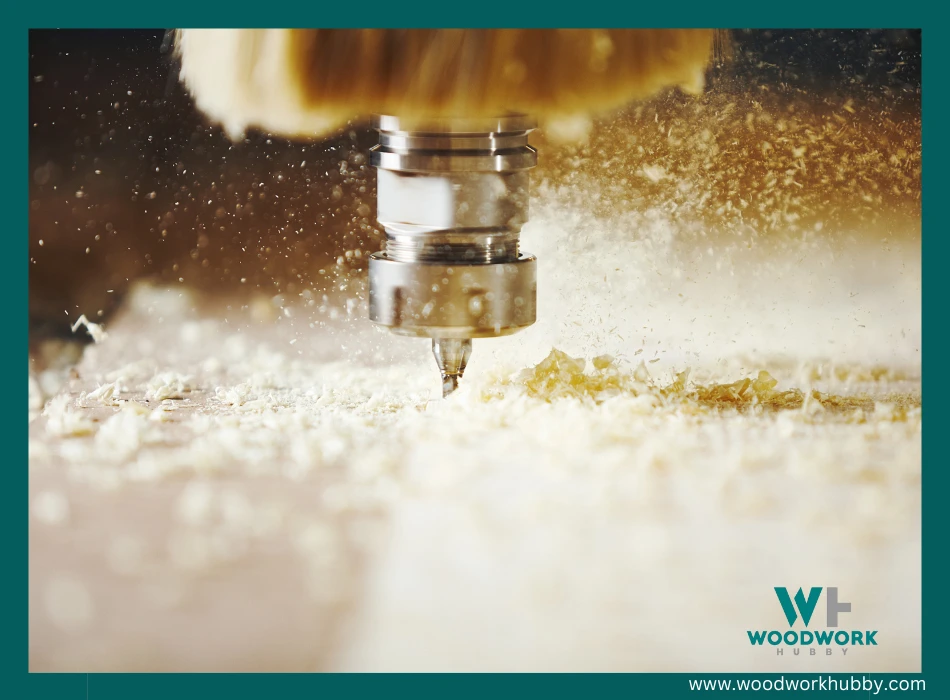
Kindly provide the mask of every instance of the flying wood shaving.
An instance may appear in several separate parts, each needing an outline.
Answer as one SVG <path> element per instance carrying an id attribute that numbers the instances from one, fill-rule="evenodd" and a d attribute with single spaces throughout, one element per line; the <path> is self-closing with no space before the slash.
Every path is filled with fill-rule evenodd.
<path id="1" fill-rule="evenodd" d="M 71 327 L 72 332 L 75 333 L 80 326 L 85 326 L 88 333 L 95 343 L 99 343 L 105 340 L 108 336 L 102 325 L 89 321 L 83 313 Z"/>

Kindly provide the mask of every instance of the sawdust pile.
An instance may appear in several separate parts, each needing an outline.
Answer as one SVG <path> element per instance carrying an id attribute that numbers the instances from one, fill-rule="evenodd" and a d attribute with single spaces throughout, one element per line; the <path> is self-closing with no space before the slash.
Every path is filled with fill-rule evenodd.
<path id="1" fill-rule="evenodd" d="M 659 384 L 651 376 L 644 361 L 631 372 L 613 357 L 605 355 L 595 357 L 589 362 L 583 358 L 575 358 L 555 348 L 543 361 L 494 386 L 482 388 L 482 396 L 487 400 L 500 397 L 512 386 L 523 386 L 529 397 L 548 402 L 564 399 L 588 400 L 598 404 L 617 396 L 648 396 L 663 404 L 683 411 L 700 410 L 791 410 L 805 407 L 812 413 L 823 410 L 853 412 L 855 419 L 862 419 L 865 411 L 879 410 L 880 402 L 869 395 L 840 396 L 815 390 L 806 393 L 797 388 L 778 390 L 778 381 L 767 370 L 760 370 L 754 378 L 743 378 L 731 383 L 691 384 L 689 380 L 690 369 L 676 373 L 673 381 L 666 385 Z M 906 419 L 907 411 L 920 407 L 920 396 L 909 394 L 889 394 L 886 399 L 898 408 L 895 419 Z M 840 367 L 835 369 L 835 376 L 844 382 L 850 377 L 881 379 L 890 375 L 884 368 L 861 369 Z M 810 375 L 821 376 L 821 369 L 811 368 Z"/>
<path id="2" fill-rule="evenodd" d="M 312 352 L 304 354 L 294 326 L 272 322 L 194 316 L 192 303 L 175 294 L 137 293 L 126 315 L 109 325 L 109 338 L 91 347 L 52 401 L 35 398 L 30 428 L 31 534 L 31 664 L 34 669 L 259 669 L 394 670 L 719 668 L 738 657 L 757 668 L 776 669 L 774 656 L 754 656 L 734 633 L 738 584 L 766 620 L 772 612 L 771 584 L 804 576 L 799 558 L 769 560 L 777 537 L 788 547 L 809 547 L 812 575 L 832 578 L 876 614 L 875 623 L 891 641 L 881 667 L 909 669 L 919 657 L 919 637 L 906 621 L 916 601 L 898 607 L 872 604 L 906 588 L 905 572 L 917 570 L 921 417 L 919 380 L 903 381 L 873 365 L 761 363 L 757 371 L 695 369 L 665 362 L 544 350 L 517 371 L 475 370 L 455 395 L 443 402 L 426 348 L 337 321 L 311 336 Z M 686 598 L 699 577 L 721 606 L 694 624 L 726 641 L 713 653 L 663 632 L 664 601 Z M 347 355 L 374 337 L 403 353 L 402 359 Z M 840 546 L 867 557 L 840 562 Z M 255 632 L 224 638 L 236 623 Z M 675 663 L 663 655 L 673 645 L 681 652 Z"/>

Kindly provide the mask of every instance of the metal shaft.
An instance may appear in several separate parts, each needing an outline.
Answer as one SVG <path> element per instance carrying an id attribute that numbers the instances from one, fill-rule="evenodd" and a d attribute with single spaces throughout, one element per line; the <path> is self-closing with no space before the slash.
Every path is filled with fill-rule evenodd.
<path id="1" fill-rule="evenodd" d="M 471 353 L 472 339 L 508 335 L 532 324 L 536 316 L 536 258 L 520 251 L 520 233 L 528 214 L 528 170 L 536 164 L 536 152 L 528 144 L 528 135 L 535 123 L 520 114 L 488 120 L 444 119 L 429 123 L 408 125 L 394 117 L 377 117 L 380 143 L 371 152 L 371 163 L 377 167 L 378 219 L 386 233 L 386 249 L 371 256 L 369 263 L 369 292 L 370 320 L 399 334 L 432 338 L 434 351 L 443 379 L 443 396 L 455 389 Z"/>

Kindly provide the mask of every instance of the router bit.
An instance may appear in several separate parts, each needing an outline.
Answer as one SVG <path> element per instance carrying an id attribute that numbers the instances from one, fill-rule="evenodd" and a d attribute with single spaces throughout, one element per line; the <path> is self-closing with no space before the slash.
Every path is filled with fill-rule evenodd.
<path id="1" fill-rule="evenodd" d="M 520 251 L 520 232 L 528 217 L 529 170 L 537 164 L 537 152 L 527 143 L 536 122 L 518 113 L 490 119 L 441 119 L 407 125 L 395 116 L 379 116 L 374 119 L 380 142 L 370 150 L 371 162 L 377 169 L 377 217 L 386 234 L 385 249 L 372 255 L 369 261 L 369 320 L 402 335 L 432 338 L 432 347 L 443 381 L 443 398 L 456 389 L 471 355 L 473 339 L 509 335 L 536 322 L 537 258 Z"/>

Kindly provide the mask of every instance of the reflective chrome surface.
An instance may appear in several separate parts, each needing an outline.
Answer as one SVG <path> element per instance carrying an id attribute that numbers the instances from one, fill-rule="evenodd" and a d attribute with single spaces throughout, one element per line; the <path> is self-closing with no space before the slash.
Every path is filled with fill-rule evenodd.
<path id="1" fill-rule="evenodd" d="M 372 255 L 369 262 L 369 319 L 399 334 L 432 338 L 434 352 L 442 372 L 444 394 L 454 391 L 471 351 L 471 339 L 507 335 L 535 322 L 537 285 L 536 258 L 520 251 L 520 232 L 528 217 L 529 183 L 528 170 L 537 163 L 537 153 L 527 143 L 535 122 L 524 115 L 508 115 L 488 120 L 452 119 L 409 123 L 396 117 L 380 116 L 373 121 L 380 133 L 380 143 L 371 150 L 371 161 L 378 169 L 378 218 L 387 235 L 385 250 Z"/>

